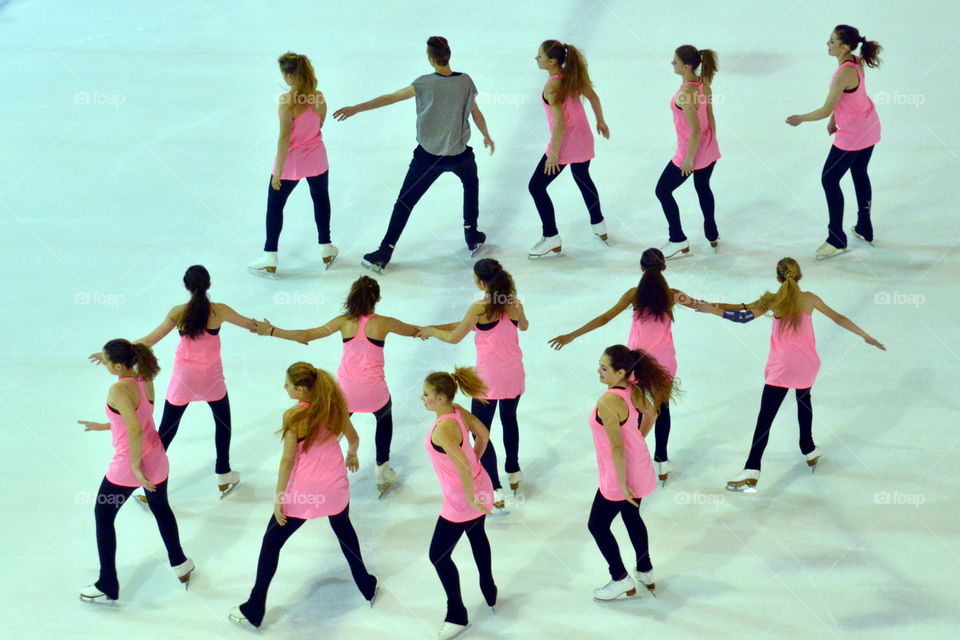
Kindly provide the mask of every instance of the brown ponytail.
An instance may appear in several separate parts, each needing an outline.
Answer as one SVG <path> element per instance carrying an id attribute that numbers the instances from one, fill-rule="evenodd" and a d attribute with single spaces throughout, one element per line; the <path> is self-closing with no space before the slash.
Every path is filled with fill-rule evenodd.
<path id="1" fill-rule="evenodd" d="M 106 343 L 102 350 L 104 354 L 110 362 L 117 363 L 136 371 L 139 377 L 148 382 L 154 379 L 160 370 L 159 364 L 150 347 L 140 343 L 131 343 L 125 339 L 115 339 Z"/>
<path id="2" fill-rule="evenodd" d="M 642 391 L 650 407 L 658 410 L 662 404 L 667 403 L 679 393 L 676 379 L 651 356 L 646 352 L 640 349 L 632 350 L 623 345 L 616 345 L 606 348 L 604 354 L 611 360 L 611 367 L 616 371 L 625 369 L 627 380 Z"/>
<path id="3" fill-rule="evenodd" d="M 658 248 L 648 248 L 642 255 L 640 265 L 643 270 L 643 274 L 638 284 L 633 302 L 634 315 L 638 318 L 645 314 L 660 320 L 666 317 L 673 321 L 673 301 L 668 285 L 661 272 L 665 269 L 665 259 L 663 254 Z"/>
<path id="4" fill-rule="evenodd" d="M 859 30 L 849 25 L 837 25 L 834 30 L 841 43 L 847 45 L 852 53 L 860 45 L 860 59 L 862 63 L 869 67 L 874 68 L 879 67 L 881 63 L 879 55 L 882 50 L 881 45 L 875 41 L 868 40 L 860 34 Z"/>
<path id="5" fill-rule="evenodd" d="M 358 318 L 365 315 L 369 315 L 374 312 L 376 304 L 380 299 L 380 288 L 378 283 L 374 278 L 367 276 L 360 276 L 351 286 L 350 291 L 344 304 L 344 308 L 348 316 L 352 318 Z"/>
<path id="6" fill-rule="evenodd" d="M 206 329 L 209 320 L 211 305 L 207 292 L 211 285 L 209 272 L 201 265 L 193 265 L 187 269 L 183 278 L 184 285 L 191 294 L 191 298 L 186 307 L 178 323 L 178 329 L 185 335 L 195 338 L 202 334 Z"/>
<path id="7" fill-rule="evenodd" d="M 682 63 L 690 66 L 691 70 L 695 71 L 700 67 L 700 76 L 704 83 L 710 85 L 718 70 L 718 57 L 715 51 L 708 49 L 700 50 L 691 45 L 682 45 L 675 50 L 675 53 Z"/>
<path id="8" fill-rule="evenodd" d="M 486 394 L 488 390 L 486 385 L 480 378 L 475 368 L 471 367 L 457 367 L 452 374 L 445 372 L 435 372 L 428 375 L 425 381 L 436 393 L 445 397 L 449 402 L 453 402 L 458 387 L 465 394 L 471 397 L 486 402 L 482 399 Z"/>
<path id="9" fill-rule="evenodd" d="M 311 62 L 305 55 L 288 52 L 277 58 L 282 73 L 293 76 L 295 81 L 292 87 L 293 104 L 308 104 L 317 87 L 317 82 Z"/>
<path id="10" fill-rule="evenodd" d="M 306 362 L 297 362 L 288 367 L 287 376 L 293 385 L 305 388 L 308 392 L 302 400 L 309 403 L 309 407 L 297 407 L 286 415 L 281 431 L 284 436 L 291 429 L 295 435 L 306 425 L 304 440 L 304 452 L 317 441 L 329 438 L 339 438 L 342 434 L 349 418 L 346 400 L 335 380 L 329 373 Z"/>
<path id="11" fill-rule="evenodd" d="M 589 75 L 585 58 L 575 46 L 555 40 L 547 40 L 540 45 L 545 56 L 557 62 L 561 76 L 556 94 L 556 101 L 563 102 L 568 96 L 577 98 L 585 93 L 592 85 Z"/>
<path id="12" fill-rule="evenodd" d="M 474 274 L 478 280 L 486 285 L 488 297 L 484 313 L 491 318 L 499 317 L 516 296 L 516 290 L 512 277 L 497 260 L 490 258 L 485 258 L 476 262 L 474 266 Z"/>

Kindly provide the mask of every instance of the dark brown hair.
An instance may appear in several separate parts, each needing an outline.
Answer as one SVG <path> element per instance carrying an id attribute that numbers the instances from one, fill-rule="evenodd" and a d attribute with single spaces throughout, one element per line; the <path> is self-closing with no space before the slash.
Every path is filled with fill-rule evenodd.
<path id="1" fill-rule="evenodd" d="M 644 314 L 659 319 L 666 317 L 673 321 L 673 300 L 667 283 L 661 272 L 665 269 L 665 259 L 663 254 L 658 248 L 648 248 L 642 255 L 640 265 L 643 270 L 643 274 L 638 284 L 633 302 L 634 317 L 638 318 Z"/>
<path id="2" fill-rule="evenodd" d="M 476 369 L 472 367 L 456 367 L 453 373 L 441 372 L 433 372 L 426 377 L 425 381 L 437 394 L 442 395 L 452 403 L 458 388 L 465 394 L 476 399 L 480 399 L 487 393 L 488 389 L 477 373 Z"/>
<path id="3" fill-rule="evenodd" d="M 555 98 L 562 103 L 569 96 L 577 97 L 581 95 L 592 86 L 584 56 L 575 46 L 555 40 L 546 40 L 541 45 L 541 49 L 547 58 L 557 61 L 561 75 Z"/>
<path id="4" fill-rule="evenodd" d="M 485 314 L 492 318 L 498 318 L 515 297 L 516 291 L 513 279 L 497 260 L 490 258 L 485 258 L 476 262 L 474 266 L 474 273 L 478 280 L 486 285 L 488 294 Z"/>
<path id="5" fill-rule="evenodd" d="M 104 345 L 102 351 L 108 360 L 136 370 L 139 377 L 146 381 L 152 381 L 160 370 L 157 359 L 149 347 L 140 343 L 132 343 L 125 339 L 112 339 Z"/>
<path id="6" fill-rule="evenodd" d="M 358 318 L 362 316 L 369 315 L 374 312 L 376 304 L 380 299 L 380 288 L 378 282 L 370 276 L 360 276 L 352 285 L 344 304 L 344 308 L 348 316 L 352 318 Z"/>
<path id="7" fill-rule="evenodd" d="M 206 329 L 209 319 L 211 305 L 207 292 L 210 286 L 210 276 L 207 270 L 202 265 L 193 265 L 187 269 L 183 278 L 184 285 L 191 294 L 191 298 L 186 307 L 180 319 L 178 328 L 184 335 L 195 338 L 202 334 Z"/>
<path id="8" fill-rule="evenodd" d="M 433 59 L 439 66 L 447 66 L 452 53 L 446 38 L 438 36 L 431 36 L 427 41 L 428 53 L 429 57 Z"/>
<path id="9" fill-rule="evenodd" d="M 615 345 L 607 348 L 603 353 L 610 359 L 613 370 L 625 370 L 627 379 L 632 384 L 639 388 L 649 403 L 650 408 L 659 410 L 659 407 L 677 395 L 676 379 L 651 356 L 646 352 L 640 349 L 632 350 L 623 345 Z"/>
<path id="10" fill-rule="evenodd" d="M 704 83 L 710 84 L 718 70 L 718 59 L 715 51 L 708 49 L 700 50 L 691 45 L 682 45 L 674 51 L 682 63 L 689 65 L 694 72 L 702 64 L 700 75 Z"/>
<path id="11" fill-rule="evenodd" d="M 861 36 L 859 31 L 854 27 L 842 24 L 836 26 L 834 31 L 842 44 L 847 45 L 850 49 L 851 53 L 856 49 L 858 45 L 861 47 L 860 60 L 867 66 L 873 68 L 879 67 L 881 63 L 879 55 L 882 50 L 881 46 L 878 42 L 869 40 Z"/>

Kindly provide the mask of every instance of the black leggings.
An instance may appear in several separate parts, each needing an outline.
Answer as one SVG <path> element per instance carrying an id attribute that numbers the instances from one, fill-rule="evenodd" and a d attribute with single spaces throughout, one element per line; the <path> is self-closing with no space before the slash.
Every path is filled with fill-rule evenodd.
<path id="1" fill-rule="evenodd" d="M 373 413 L 376 421 L 375 439 L 376 451 L 376 464 L 380 465 L 389 461 L 393 430 L 392 415 L 392 399 L 388 399 L 387 403 L 381 408 Z"/>
<path id="2" fill-rule="evenodd" d="M 476 160 L 472 149 L 469 145 L 463 153 L 453 156 L 437 156 L 429 153 L 419 146 L 414 151 L 413 156 L 393 209 L 386 233 L 381 243 L 380 248 L 395 248 L 413 209 L 433 183 L 445 172 L 450 171 L 459 178 L 463 186 L 463 222 L 465 230 L 475 232 L 478 223 L 479 209 L 479 185 Z"/>
<path id="3" fill-rule="evenodd" d="M 266 219 L 266 239 L 264 251 L 273 252 L 278 251 L 278 243 L 283 224 L 283 211 L 288 198 L 300 180 L 286 180 L 280 179 L 280 190 L 273 189 L 272 185 L 268 185 L 268 195 Z M 330 243 L 330 226 L 331 208 L 328 187 L 328 178 L 329 170 L 320 175 L 307 177 L 311 197 L 313 202 L 319 244 Z"/>
<path id="4" fill-rule="evenodd" d="M 682 228 L 678 206 L 673 196 L 673 191 L 686 181 L 689 176 L 683 176 L 680 168 L 676 167 L 672 162 L 668 162 L 662 173 L 656 186 L 655 193 L 661 204 L 669 226 L 669 242 L 683 242 L 687 240 Z M 694 184 L 698 197 L 704 220 L 704 233 L 707 240 L 712 242 L 718 239 L 719 235 L 714 216 L 715 204 L 714 197 L 709 183 L 716 161 L 707 166 L 693 172 Z"/>
<path id="5" fill-rule="evenodd" d="M 760 409 L 753 438 L 753 442 L 745 469 L 751 469 L 760 470 L 763 453 L 768 441 L 769 432 L 781 404 L 788 392 L 787 388 L 765 384 L 762 392 Z M 798 418 L 800 435 L 799 440 L 800 451 L 805 455 L 814 450 L 815 446 L 812 435 L 812 420 L 813 416 L 812 407 L 811 388 L 796 389 L 796 397 L 798 408 Z"/>
<path id="6" fill-rule="evenodd" d="M 457 568 L 451 557 L 452 552 L 462 535 L 466 532 L 479 573 L 480 588 L 488 605 L 493 607 L 497 598 L 497 589 L 492 573 L 492 561 L 490 544 L 484 529 L 485 515 L 475 519 L 460 523 L 451 522 L 442 517 L 438 518 L 429 549 L 429 558 L 436 570 L 447 597 L 447 607 L 446 622 L 463 625 L 468 623 L 467 611 L 463 602 Z"/>
<path id="7" fill-rule="evenodd" d="M 662 403 L 660 409 L 655 425 L 655 447 L 654 462 L 663 462 L 669 460 L 667 449 L 671 425 L 670 409 L 668 403 Z"/>
<path id="8" fill-rule="evenodd" d="M 649 554 L 649 547 L 647 530 L 639 512 L 639 507 L 635 507 L 625 500 L 619 501 L 611 501 L 604 498 L 598 489 L 595 496 L 588 522 L 588 528 L 604 558 L 607 562 L 612 580 L 621 580 L 627 577 L 628 573 L 623 563 L 615 537 L 611 530 L 612 523 L 617 515 L 621 516 L 636 554 L 636 570 L 642 572 L 652 571 L 652 566 Z M 641 499 L 637 498 L 635 502 L 640 503 Z"/>
<path id="9" fill-rule="evenodd" d="M 240 606 L 240 610 L 250 623 L 259 627 L 264 617 L 267 593 L 278 566 L 280 550 L 286 542 L 307 520 L 288 516 L 286 525 L 280 526 L 272 514 L 262 540 L 255 584 L 247 601 Z M 368 573 L 364 564 L 357 536 L 349 517 L 349 504 L 341 512 L 328 518 L 330 525 L 339 542 L 342 551 L 349 565 L 354 581 L 367 601 L 373 598 L 377 581 L 375 577 Z"/>
<path id="10" fill-rule="evenodd" d="M 228 394 L 217 401 L 208 402 L 214 417 L 215 425 L 215 440 L 216 454 L 215 473 L 224 474 L 231 471 L 229 455 L 231 436 L 231 417 Z M 168 450 L 178 430 L 183 415 L 188 405 L 174 405 L 165 400 L 164 408 L 158 433 L 165 450 Z"/>
<path id="11" fill-rule="evenodd" d="M 109 598 L 119 599 L 119 585 L 116 567 L 116 549 L 117 543 L 114 523 L 118 512 L 137 487 L 127 487 L 113 484 L 104 477 L 99 489 L 94 510 L 98 551 L 100 563 L 100 574 L 95 586 Z M 187 560 L 180 543 L 177 522 L 167 499 L 167 481 L 165 480 L 155 486 L 155 491 L 145 491 L 148 505 L 155 518 L 166 549 L 171 567 L 181 564 Z"/>
<path id="12" fill-rule="evenodd" d="M 471 402 L 471 412 L 486 426 L 488 430 L 492 430 L 492 423 L 499 403 L 500 411 L 500 420 L 503 430 L 503 439 L 506 456 L 505 469 L 507 473 L 520 472 L 520 467 L 518 458 L 519 446 L 519 430 L 517 418 L 517 409 L 521 395 L 512 399 L 490 400 L 485 404 L 475 399 Z M 499 476 L 496 452 L 491 438 L 481 458 L 480 462 L 492 480 L 494 489 L 502 488 Z"/>
<path id="13" fill-rule="evenodd" d="M 547 192 L 547 188 L 552 181 L 556 179 L 567 165 L 558 165 L 558 171 L 550 176 L 543 172 L 548 157 L 544 155 L 540 160 L 528 184 L 528 188 L 540 216 L 542 224 L 542 235 L 546 237 L 556 236 L 559 232 L 557 228 L 553 204 Z M 598 192 L 589 174 L 590 160 L 583 162 L 569 164 L 571 172 L 584 200 L 592 224 L 601 223 L 603 219 Z"/>
<path id="14" fill-rule="evenodd" d="M 840 181 L 849 169 L 853 181 L 858 205 L 858 215 L 855 230 L 868 241 L 873 241 L 873 232 L 870 214 L 872 190 L 867 168 L 874 148 L 873 146 L 857 151 L 845 151 L 832 146 L 822 170 L 821 181 L 826 197 L 829 215 L 828 234 L 827 242 L 837 248 L 846 248 L 848 239 L 843 228 L 844 197 L 840 185 Z"/>

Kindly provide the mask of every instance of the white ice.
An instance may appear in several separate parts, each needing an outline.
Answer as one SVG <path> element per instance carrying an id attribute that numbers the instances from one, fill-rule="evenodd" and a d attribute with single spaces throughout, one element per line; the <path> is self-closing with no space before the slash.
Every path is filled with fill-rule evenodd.
<path id="1" fill-rule="evenodd" d="M 301 358 L 335 371 L 341 347 L 335 337 L 307 347 L 224 329 L 223 356 L 234 418 L 233 462 L 244 480 L 232 497 L 216 500 L 211 413 L 203 404 L 190 407 L 171 451 L 170 495 L 186 551 L 199 565 L 188 593 L 174 580 L 152 517 L 130 505 L 117 518 L 121 603 L 104 609 L 78 602 L 78 589 L 95 580 L 98 567 L 91 502 L 111 454 L 109 434 L 83 432 L 76 420 L 101 420 L 109 376 L 85 360 L 109 338 L 143 336 L 186 296 L 180 280 L 187 265 L 203 263 L 213 275 L 212 298 L 286 328 L 317 326 L 337 314 L 363 254 L 377 247 L 414 145 L 414 104 L 407 102 L 323 127 L 332 167 L 333 232 L 342 260 L 324 274 L 315 240 L 307 187 L 302 184 L 288 202 L 278 281 L 255 278 L 244 267 L 261 251 L 267 182 L 276 143 L 275 97 L 284 89 L 275 61 L 287 49 L 309 54 L 332 109 L 399 89 L 428 70 L 423 43 L 433 33 L 450 38 L 454 68 L 473 75 L 497 150 L 488 157 L 474 129 L 481 184 L 481 224 L 490 237 L 490 252 L 514 274 L 532 325 L 522 338 L 529 387 L 520 405 L 524 501 L 488 524 L 501 600 L 493 616 L 483 604 L 467 542 L 455 551 L 474 638 L 724 637 L 955 638 L 960 550 L 957 507 L 958 256 L 956 117 L 956 2 L 603 2 L 54 2 L 0 1 L 2 265 L 6 276 L 2 349 L 2 638 L 243 638 L 225 615 L 250 592 L 281 450 L 275 431 L 288 401 L 281 388 L 285 366 Z M 814 391 L 814 435 L 825 456 L 812 476 L 798 453 L 795 403 L 788 397 L 774 426 L 757 495 L 729 494 L 723 483 L 743 465 L 758 408 L 770 321 L 740 326 L 679 309 L 675 330 L 683 395 L 674 408 L 670 453 L 676 477 L 642 503 L 660 595 L 603 605 L 590 598 L 609 576 L 586 527 L 597 471 L 586 415 L 603 389 L 594 372 L 602 348 L 627 339 L 627 315 L 556 353 L 546 343 L 604 310 L 638 279 L 639 252 L 666 240 L 666 226 L 652 189 L 675 146 L 667 101 L 680 82 L 669 67 L 674 47 L 687 42 L 719 52 L 721 70 L 714 83 L 721 159 L 713 178 L 723 248 L 714 256 L 700 233 L 700 213 L 691 183 L 676 192 L 693 251 L 665 272 L 672 287 L 739 303 L 776 286 L 773 265 L 786 254 L 801 260 L 805 285 L 888 345 L 884 354 L 819 315 L 815 323 L 823 366 Z M 352 515 L 369 567 L 383 579 L 383 593 L 372 611 L 357 593 L 328 524 L 311 521 L 286 546 L 270 593 L 264 631 L 269 637 L 432 638 L 444 615 L 444 595 L 426 553 L 441 499 L 421 441 L 432 420 L 418 399 L 424 374 L 474 362 L 473 346 L 389 338 L 387 374 L 395 406 L 394 456 L 402 482 L 391 496 L 375 499 L 372 416 L 357 416 L 362 468 L 353 478 Z M 821 106 L 834 65 L 824 42 L 837 23 L 852 23 L 885 47 L 885 65 L 866 74 L 884 126 L 871 166 L 877 247 L 851 241 L 851 253 L 819 264 L 811 256 L 825 236 L 826 212 L 818 175 L 830 144 L 823 121 L 790 128 L 783 119 Z M 525 185 L 548 140 L 539 94 L 545 77 L 533 61 L 539 41 L 551 36 L 583 47 L 612 132 L 592 165 L 613 243 L 605 249 L 592 238 L 578 191 L 567 174 L 553 185 L 565 256 L 531 263 L 524 253 L 539 237 L 539 221 Z M 421 201 L 385 275 L 380 312 L 419 324 L 458 320 L 476 292 L 462 244 L 459 181 L 447 175 Z M 161 401 L 177 341 L 172 335 L 157 346 Z M 620 523 L 614 525 L 627 564 L 633 560 Z M 853 188 L 846 178 L 847 220 L 854 220 Z"/>

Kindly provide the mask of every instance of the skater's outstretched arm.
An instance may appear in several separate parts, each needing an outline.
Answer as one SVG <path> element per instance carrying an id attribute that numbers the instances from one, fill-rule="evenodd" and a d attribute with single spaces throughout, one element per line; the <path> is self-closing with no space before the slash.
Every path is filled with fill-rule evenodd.
<path id="1" fill-rule="evenodd" d="M 588 100 L 594 113 L 597 131 L 607 140 L 610 136 L 609 129 L 606 123 L 603 115 L 602 108 L 599 97 L 592 87 L 588 87 L 583 93 L 584 97 Z"/>
<path id="2" fill-rule="evenodd" d="M 376 109 L 396 103 L 416 96 L 412 84 L 398 91 L 380 96 L 372 100 L 356 105 L 341 108 L 335 111 L 333 115 L 334 119 L 338 121 L 342 121 L 360 112 Z"/>
<path id="3" fill-rule="evenodd" d="M 830 307 L 818 296 L 808 291 L 806 295 L 811 296 L 814 301 L 814 308 L 821 312 L 840 326 L 854 333 L 864 339 L 865 342 L 882 350 L 886 351 L 886 347 L 860 328 L 855 323 L 845 316 L 837 312 Z"/>
<path id="4" fill-rule="evenodd" d="M 252 331 L 256 331 L 257 322 L 251 318 L 243 316 L 224 303 L 214 303 L 214 307 L 218 315 L 222 316 L 224 322 L 230 323 Z"/>
<path id="5" fill-rule="evenodd" d="M 611 447 L 611 454 L 617 474 L 620 489 L 628 502 L 634 506 L 639 506 L 633 494 L 627 484 L 627 479 L 625 461 L 625 451 L 621 431 L 620 420 L 626 416 L 621 416 L 627 409 L 623 400 L 614 394 L 604 393 L 597 403 L 597 412 L 600 421 L 603 425 Z"/>
<path id="6" fill-rule="evenodd" d="M 482 501 L 475 495 L 471 470 L 468 462 L 461 448 L 461 435 L 459 426 L 455 420 L 448 418 L 439 423 L 434 430 L 430 440 L 443 449 L 454 464 L 458 473 L 468 501 L 477 509 L 488 514 L 492 513 L 490 507 Z"/>
<path id="7" fill-rule="evenodd" d="M 840 100 L 844 90 L 857 86 L 859 79 L 857 72 L 851 67 L 845 67 L 839 71 L 831 84 L 827 97 L 823 106 L 820 108 L 802 115 L 792 115 L 786 118 L 786 123 L 792 126 L 797 126 L 803 122 L 820 120 L 831 116 Z"/>
<path id="8" fill-rule="evenodd" d="M 672 289 L 670 291 L 673 297 L 673 302 L 682 306 L 693 309 L 697 309 L 697 305 L 703 302 L 692 297 L 680 290 Z"/>
<path id="9" fill-rule="evenodd" d="M 155 491 L 155 486 L 143 473 L 141 469 L 142 453 L 142 427 L 139 419 L 136 414 L 136 407 L 139 400 L 139 394 L 134 384 L 129 381 L 119 381 L 112 386 L 108 395 L 108 405 L 119 411 L 127 428 L 127 436 L 129 449 L 131 469 L 134 475 L 146 491 Z"/>
<path id="10" fill-rule="evenodd" d="M 395 318 L 389 317 L 383 317 L 387 322 L 387 332 L 409 337 L 416 337 L 420 331 L 420 327 L 407 324 Z"/>
<path id="11" fill-rule="evenodd" d="M 307 344 L 314 340 L 327 337 L 340 330 L 343 322 L 346 316 L 342 315 L 336 317 L 322 326 L 304 330 L 285 330 L 275 327 L 266 319 L 256 322 L 256 332 L 260 335 L 271 336 L 297 342 L 303 344 Z"/>
<path id="12" fill-rule="evenodd" d="M 135 341 L 135 343 L 140 343 L 152 348 L 156 344 L 173 330 L 178 325 L 183 309 L 185 305 L 179 305 L 170 309 L 163 321 L 151 332 L 146 336 Z"/>
<path id="13" fill-rule="evenodd" d="M 483 136 L 483 142 L 485 147 L 489 149 L 491 156 L 494 152 L 495 148 L 494 142 L 490 136 L 487 127 L 485 119 L 481 111 L 478 107 L 474 106 L 470 113 L 476 126 Z"/>
<path id="14" fill-rule="evenodd" d="M 605 312 L 590 321 L 578 329 L 570 333 L 561 335 L 554 338 L 549 341 L 549 345 L 555 350 L 559 350 L 564 346 L 575 339 L 593 330 L 603 326 L 626 309 L 631 304 L 636 292 L 636 288 L 631 288 L 624 293 L 615 305 Z"/>
<path id="15" fill-rule="evenodd" d="M 468 309 L 460 323 L 456 325 L 453 329 L 443 329 L 436 327 L 424 327 L 420 332 L 420 337 L 424 339 L 431 337 L 435 337 L 439 340 L 453 344 L 459 343 L 476 325 L 478 319 L 483 315 L 485 307 L 485 302 L 479 301 L 472 304 Z"/>
<path id="16" fill-rule="evenodd" d="M 474 435 L 474 451 L 478 458 L 482 458 L 489 441 L 489 431 L 483 423 L 473 414 L 459 404 L 454 403 L 454 408 L 459 411 L 464 422 L 469 431 Z M 481 402 L 487 402 L 482 400 Z"/>

